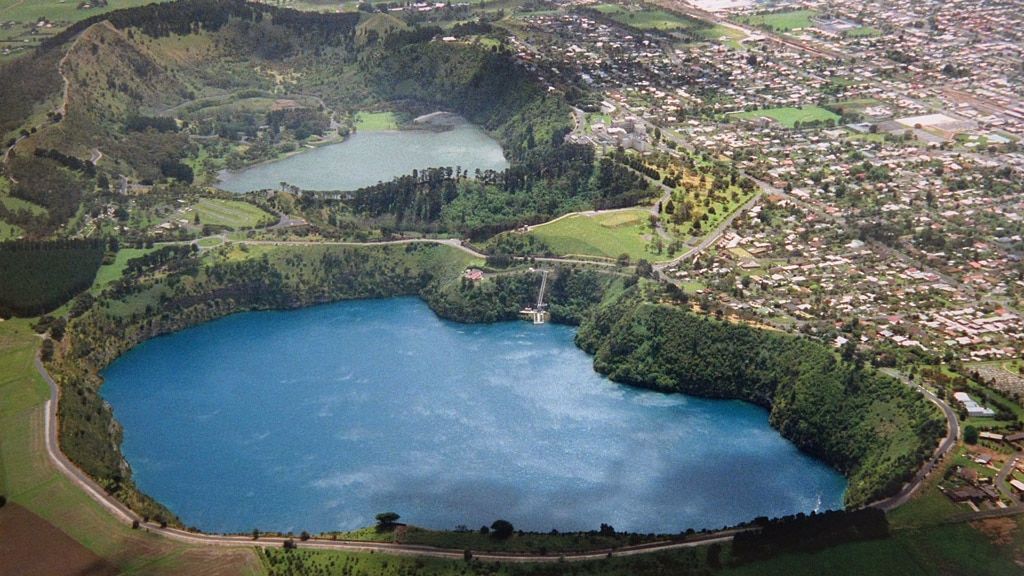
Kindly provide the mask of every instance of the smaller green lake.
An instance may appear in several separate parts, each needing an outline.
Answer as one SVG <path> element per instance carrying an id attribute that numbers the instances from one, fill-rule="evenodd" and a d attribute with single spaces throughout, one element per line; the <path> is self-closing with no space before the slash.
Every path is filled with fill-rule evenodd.
<path id="1" fill-rule="evenodd" d="M 306 190 L 343 191 L 355 190 L 427 168 L 438 167 L 460 167 L 472 174 L 477 170 L 503 170 L 509 166 L 499 143 L 478 127 L 464 121 L 456 123 L 447 131 L 410 130 L 355 133 L 343 142 L 309 150 L 284 159 L 236 172 L 221 173 L 220 189 L 240 193 L 262 189 L 279 189 L 282 181 Z"/>

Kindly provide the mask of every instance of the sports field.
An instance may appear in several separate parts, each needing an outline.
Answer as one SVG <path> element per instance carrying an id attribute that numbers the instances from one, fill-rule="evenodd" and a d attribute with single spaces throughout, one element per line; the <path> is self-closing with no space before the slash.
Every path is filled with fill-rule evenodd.
<path id="1" fill-rule="evenodd" d="M 219 199 L 203 199 L 193 206 L 194 211 L 199 214 L 200 222 L 204 224 L 226 226 L 234 229 L 249 228 L 271 224 L 277 221 L 276 217 L 249 203 L 238 201 Z"/>
<path id="2" fill-rule="evenodd" d="M 736 117 L 755 120 L 762 117 L 769 117 L 779 122 L 788 128 L 794 128 L 797 122 L 803 124 L 808 122 L 832 120 L 837 123 L 841 117 L 826 109 L 816 106 L 808 106 L 803 108 L 786 107 L 751 111 L 735 114 Z"/>
<path id="3" fill-rule="evenodd" d="M 747 16 L 737 19 L 748 25 L 756 27 L 761 27 L 766 26 L 775 31 L 787 31 L 799 28 L 807 28 L 813 26 L 810 18 L 814 17 L 816 13 L 810 10 L 798 10 L 794 11 Z"/>

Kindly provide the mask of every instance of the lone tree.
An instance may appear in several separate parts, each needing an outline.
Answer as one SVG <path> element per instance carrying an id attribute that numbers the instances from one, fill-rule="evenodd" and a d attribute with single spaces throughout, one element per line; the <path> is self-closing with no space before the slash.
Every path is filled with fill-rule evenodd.
<path id="1" fill-rule="evenodd" d="M 497 520 L 491 525 L 491 529 L 493 532 L 493 536 L 498 539 L 504 539 L 510 537 L 514 530 L 513 524 L 506 520 Z"/>
<path id="2" fill-rule="evenodd" d="M 977 444 L 979 437 L 979 430 L 973 426 L 969 425 L 964 428 L 963 433 L 964 443 L 972 445 Z"/>
<path id="3" fill-rule="evenodd" d="M 377 530 L 381 531 L 391 527 L 395 524 L 400 517 L 400 515 L 394 512 L 384 512 L 376 515 L 377 525 Z"/>

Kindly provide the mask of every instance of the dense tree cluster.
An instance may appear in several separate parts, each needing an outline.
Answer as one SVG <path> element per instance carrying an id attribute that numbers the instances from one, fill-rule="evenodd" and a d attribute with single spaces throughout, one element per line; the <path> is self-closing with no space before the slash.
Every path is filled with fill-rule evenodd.
<path id="1" fill-rule="evenodd" d="M 323 111 L 300 107 L 294 107 L 272 110 L 266 114 L 266 123 L 275 134 L 283 128 L 292 132 L 297 140 L 303 140 L 312 135 L 322 136 L 330 127 L 330 119 Z"/>
<path id="2" fill-rule="evenodd" d="M 92 162 L 87 160 L 82 160 L 74 156 L 64 154 L 57 150 L 51 149 L 43 149 L 37 148 L 34 153 L 36 157 L 43 158 L 48 158 L 53 160 L 62 166 L 71 170 L 82 173 L 87 177 L 92 178 L 96 176 L 96 169 Z"/>
<path id="3" fill-rule="evenodd" d="M 573 268 L 557 267 L 549 280 L 547 299 L 552 322 L 579 325 L 605 297 L 609 281 L 609 276 L 592 270 L 580 270 Z"/>
<path id="4" fill-rule="evenodd" d="M 486 282 L 463 280 L 454 288 L 436 284 L 428 286 L 421 294 L 434 311 L 443 317 L 462 322 L 477 322 L 486 323 L 517 319 L 520 310 L 536 301 L 542 276 L 538 273 L 517 274 L 498 276 Z"/>
<path id="5" fill-rule="evenodd" d="M 301 36 L 324 45 L 335 45 L 351 39 L 359 20 L 359 13 L 315 13 L 290 10 L 282 10 L 268 4 L 246 2 L 242 0 L 179 0 L 175 2 L 146 5 L 142 7 L 124 9 L 102 14 L 80 21 L 59 34 L 41 43 L 41 50 L 45 51 L 60 46 L 97 22 L 107 20 L 120 29 L 134 28 L 151 37 L 158 38 L 174 34 L 183 36 L 201 32 L 217 32 L 233 19 L 251 23 L 261 23 L 267 15 L 277 24 L 283 26 L 296 36 Z"/>
<path id="6" fill-rule="evenodd" d="M 0 243 L 0 315 L 34 316 L 51 311 L 69 300 L 75 295 L 91 285 L 102 262 L 107 242 L 97 239 L 87 240 L 65 240 L 36 242 L 23 240 Z"/>
<path id="7" fill-rule="evenodd" d="M 595 369 L 617 381 L 669 392 L 681 392 L 709 397 L 742 399 L 770 409 L 770 424 L 801 449 L 829 463 L 850 479 L 846 502 L 857 506 L 894 493 L 931 453 L 946 428 L 938 412 L 913 390 L 856 362 L 840 361 L 830 349 L 806 339 L 713 319 L 674 308 L 644 303 L 635 288 L 585 321 L 575 339 L 582 349 L 595 354 Z"/>
<path id="8" fill-rule="evenodd" d="M 10 191 L 11 196 L 22 199 L 47 209 L 46 224 L 52 228 L 67 222 L 78 210 L 85 191 L 89 186 L 89 179 L 83 173 L 65 168 L 57 161 L 47 157 L 13 155 L 7 167 L 14 183 Z"/>
<path id="9" fill-rule="evenodd" d="M 636 172 L 643 174 L 655 180 L 659 178 L 657 171 L 651 168 L 644 163 L 629 156 L 623 154 L 605 156 L 599 161 L 595 185 L 599 196 L 594 203 L 597 208 L 602 209 L 626 207 L 636 205 L 653 197 L 656 193 L 652 185 Z"/>
<path id="10" fill-rule="evenodd" d="M 884 512 L 873 507 L 850 511 L 830 511 L 820 514 L 799 514 L 776 519 L 759 518 L 755 520 L 756 530 L 737 533 L 733 540 L 732 555 L 742 562 L 764 559 L 786 552 L 813 552 L 848 542 L 886 538 L 889 534 L 889 526 Z"/>
<path id="11" fill-rule="evenodd" d="M 134 115 L 125 120 L 125 130 L 132 132 L 143 132 L 149 129 L 153 129 L 159 132 L 177 132 L 179 128 L 174 118 L 164 117 L 158 117 Z"/>

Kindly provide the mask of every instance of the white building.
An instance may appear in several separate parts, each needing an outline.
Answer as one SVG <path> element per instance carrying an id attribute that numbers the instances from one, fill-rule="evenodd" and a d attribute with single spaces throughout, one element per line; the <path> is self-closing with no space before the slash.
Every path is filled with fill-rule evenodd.
<path id="1" fill-rule="evenodd" d="M 954 394 L 954 398 L 962 404 L 967 411 L 969 416 L 976 417 L 990 417 L 995 416 L 995 411 L 977 404 L 966 392 L 958 392 Z"/>

